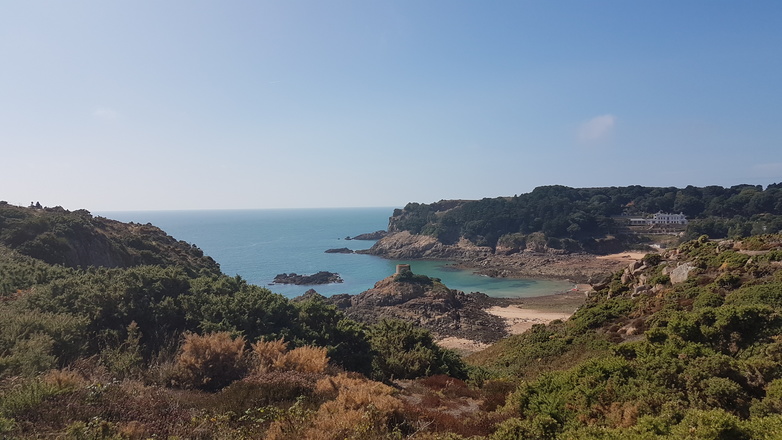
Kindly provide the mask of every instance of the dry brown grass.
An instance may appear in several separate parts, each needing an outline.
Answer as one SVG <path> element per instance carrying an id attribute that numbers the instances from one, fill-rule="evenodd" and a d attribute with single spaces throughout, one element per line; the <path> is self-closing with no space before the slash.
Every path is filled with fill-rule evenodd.
<path id="1" fill-rule="evenodd" d="M 326 348 L 307 346 L 299 347 L 286 352 L 288 344 L 282 339 L 269 341 L 261 340 L 252 346 L 255 359 L 255 365 L 254 372 L 258 374 L 273 371 L 294 371 L 306 373 L 323 373 L 328 365 L 329 360 Z"/>
<path id="2" fill-rule="evenodd" d="M 283 338 L 279 338 L 281 339 L 268 341 L 262 339 L 252 345 L 253 353 L 255 357 L 256 367 L 256 371 L 263 372 L 270 370 L 277 361 L 284 355 L 287 350 L 287 342 L 284 342 Z"/>
<path id="3" fill-rule="evenodd" d="M 59 390 L 74 390 L 84 386 L 87 382 L 82 375 L 75 371 L 71 370 L 51 370 L 44 374 L 42 378 L 43 382 L 53 386 Z"/>
<path id="4" fill-rule="evenodd" d="M 373 439 L 380 439 L 388 437 L 396 423 L 401 420 L 402 401 L 393 396 L 393 388 L 377 382 L 345 374 L 341 374 L 337 376 L 324 378 L 317 383 L 315 394 L 322 398 L 331 399 L 324 403 L 306 419 L 298 423 L 282 420 L 274 422 L 267 433 L 267 440 L 282 440 Z"/>
<path id="5" fill-rule="evenodd" d="M 281 371 L 296 371 L 308 373 L 323 373 L 327 366 L 330 359 L 327 356 L 327 350 L 324 348 L 308 346 L 299 347 L 286 353 L 275 361 L 274 368 Z"/>
<path id="6" fill-rule="evenodd" d="M 180 353 L 177 359 L 178 382 L 182 385 L 208 390 L 214 390 L 222 388 L 234 381 L 240 379 L 246 371 L 244 360 L 245 339 L 241 336 L 233 339 L 228 332 L 219 332 L 206 335 L 187 334 Z"/>

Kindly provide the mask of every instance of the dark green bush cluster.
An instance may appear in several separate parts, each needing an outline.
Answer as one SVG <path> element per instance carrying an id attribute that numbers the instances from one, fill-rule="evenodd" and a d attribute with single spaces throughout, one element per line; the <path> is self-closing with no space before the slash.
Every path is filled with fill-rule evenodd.
<path id="1" fill-rule="evenodd" d="M 466 378 L 466 367 L 456 353 L 441 348 L 435 344 L 429 332 L 423 329 L 418 328 L 407 322 L 385 320 L 369 328 L 369 339 L 373 350 L 376 354 L 372 361 L 373 375 L 379 380 L 398 379 L 405 379 L 440 374 L 444 374 L 457 378 Z"/>
<path id="2" fill-rule="evenodd" d="M 415 274 L 411 271 L 404 271 L 394 276 L 394 282 L 418 284 L 431 286 L 435 282 L 440 282 L 440 279 L 436 278 L 432 278 L 422 274 Z"/>

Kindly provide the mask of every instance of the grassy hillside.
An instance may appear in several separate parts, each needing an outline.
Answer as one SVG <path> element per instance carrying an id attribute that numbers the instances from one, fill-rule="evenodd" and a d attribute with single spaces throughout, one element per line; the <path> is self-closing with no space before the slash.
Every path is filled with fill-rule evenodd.
<path id="1" fill-rule="evenodd" d="M 0 202 L 0 244 L 15 250 L 20 253 L 48 263 L 74 267 L 127 267 L 147 265 L 179 266 L 191 275 L 203 271 L 214 274 L 219 273 L 219 265 L 196 247 L 185 242 L 176 240 L 155 226 L 148 224 L 124 223 L 100 217 L 94 217 L 87 210 L 68 211 L 58 207 L 53 208 L 19 207 Z"/>

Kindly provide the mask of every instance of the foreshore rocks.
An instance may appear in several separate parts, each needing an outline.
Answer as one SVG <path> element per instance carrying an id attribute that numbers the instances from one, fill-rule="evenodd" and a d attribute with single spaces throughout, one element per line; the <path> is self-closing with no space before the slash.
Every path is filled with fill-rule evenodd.
<path id="1" fill-rule="evenodd" d="M 465 259 L 484 257 L 493 255 L 493 250 L 489 247 L 477 246 L 463 238 L 454 245 L 445 245 L 433 237 L 424 235 L 412 235 L 407 230 L 389 235 L 379 240 L 368 250 L 359 252 L 366 253 L 390 259 Z"/>
<path id="2" fill-rule="evenodd" d="M 391 259 L 429 259 L 457 261 L 456 268 L 473 270 L 480 274 L 495 277 L 567 279 L 577 283 L 585 283 L 595 279 L 600 279 L 622 268 L 625 263 L 604 259 L 599 259 L 593 254 L 569 254 L 560 250 L 530 249 L 508 254 L 504 248 L 495 252 L 491 247 L 477 246 L 463 238 L 455 244 L 447 245 L 430 236 L 416 235 L 404 231 L 390 234 L 376 243 L 370 249 L 356 253 L 366 253 Z"/>
<path id="3" fill-rule="evenodd" d="M 279 284 L 310 285 L 315 285 L 337 283 L 342 283 L 343 281 L 339 274 L 325 271 L 321 271 L 311 275 L 300 275 L 295 273 L 285 274 L 285 273 L 276 275 L 274 279 L 274 283 Z"/>
<path id="4" fill-rule="evenodd" d="M 457 262 L 456 267 L 460 269 L 469 269 L 486 276 L 506 278 L 528 278 L 565 279 L 577 283 L 587 283 L 592 284 L 597 280 L 602 280 L 623 267 L 625 262 L 602 259 L 590 254 L 580 254 L 528 253 L 524 252 L 507 256 L 498 255 Z"/>
<path id="5" fill-rule="evenodd" d="M 378 240 L 383 238 L 388 235 L 388 232 L 384 230 L 379 230 L 374 232 L 361 234 L 357 235 L 353 237 L 345 237 L 345 240 Z"/>

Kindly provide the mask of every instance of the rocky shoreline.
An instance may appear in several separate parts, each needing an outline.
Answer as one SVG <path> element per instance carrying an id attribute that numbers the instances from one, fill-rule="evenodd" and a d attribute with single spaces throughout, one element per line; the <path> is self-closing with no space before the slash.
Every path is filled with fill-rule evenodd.
<path id="1" fill-rule="evenodd" d="M 626 266 L 629 260 L 622 258 L 602 258 L 596 255 L 583 253 L 566 253 L 560 250 L 541 248 L 525 249 L 519 252 L 508 254 L 483 246 L 477 246 L 464 239 L 449 245 L 438 242 L 433 236 L 414 235 L 404 231 L 391 234 L 379 240 L 369 249 L 355 252 L 369 254 L 391 259 L 456 260 L 455 268 L 472 271 L 489 277 L 512 278 L 563 279 L 578 283 L 597 283 Z"/>
<path id="2" fill-rule="evenodd" d="M 465 270 L 472 270 L 476 273 L 492 277 L 501 278 L 564 279 L 577 283 L 597 284 L 609 276 L 627 265 L 625 259 L 619 258 L 601 258 L 595 255 L 586 254 L 519 253 L 511 255 L 494 255 L 487 257 L 476 258 L 458 262 L 453 267 Z"/>
<path id="3" fill-rule="evenodd" d="M 468 293 L 448 288 L 435 279 L 418 275 L 410 279 L 401 279 L 397 276 L 392 276 L 377 282 L 373 288 L 356 295 L 345 294 L 323 297 L 312 289 L 297 300 L 315 297 L 328 304 L 334 305 L 352 319 L 371 325 L 386 319 L 397 319 L 406 321 L 429 330 L 437 340 L 459 341 L 459 344 L 472 344 L 477 347 L 493 343 L 512 334 L 518 333 L 519 328 L 527 328 L 536 323 L 544 323 L 570 315 L 584 302 L 586 289 L 534 298 L 494 298 L 478 292 Z M 510 316 L 496 310 L 509 307 L 522 308 L 527 312 L 524 316 Z"/>
<path id="4" fill-rule="evenodd" d="M 349 236 L 345 237 L 345 240 L 378 240 L 388 235 L 388 232 L 384 230 L 379 230 L 374 232 L 361 234 L 351 237 Z"/>
<path id="5" fill-rule="evenodd" d="M 478 292 L 466 293 L 448 288 L 434 279 L 430 283 L 400 282 L 399 277 L 390 277 L 376 283 L 374 287 L 357 295 L 336 295 L 322 300 L 338 307 L 350 318 L 369 324 L 385 319 L 401 319 L 428 329 L 442 345 L 465 353 L 479 350 L 507 336 L 525 331 L 535 324 L 544 324 L 556 319 L 567 319 L 585 300 L 592 285 L 600 284 L 613 274 L 641 258 L 645 254 L 629 252 L 604 256 L 581 253 L 567 253 L 560 250 L 541 248 L 526 249 L 512 253 L 475 245 L 463 239 L 453 244 L 446 245 L 429 236 L 411 234 L 405 231 L 392 233 L 380 239 L 369 249 L 354 252 L 374 255 L 389 259 L 416 260 L 454 260 L 453 267 L 496 278 L 566 279 L 578 285 L 568 292 L 532 298 L 494 298 Z"/>

